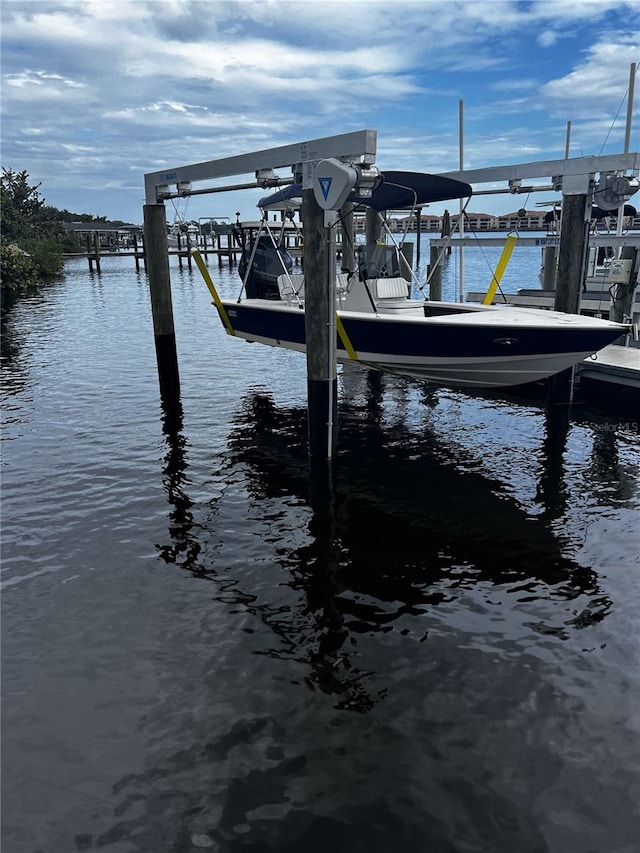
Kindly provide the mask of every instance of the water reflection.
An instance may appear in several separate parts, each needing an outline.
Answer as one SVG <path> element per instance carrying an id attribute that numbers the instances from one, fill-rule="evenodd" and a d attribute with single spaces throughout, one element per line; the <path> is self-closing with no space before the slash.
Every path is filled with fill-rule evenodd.
<path id="1" fill-rule="evenodd" d="M 163 483 L 171 509 L 169 516 L 169 529 L 170 543 L 157 546 L 159 554 L 165 561 L 197 573 L 201 546 L 192 511 L 193 502 L 185 491 L 188 464 L 186 455 L 187 441 L 183 433 L 183 410 L 179 392 L 174 386 L 161 386 L 162 425 L 167 447 L 163 468 Z"/>
<path id="2" fill-rule="evenodd" d="M 200 652 L 190 660 L 186 676 L 168 666 L 164 688 L 153 714 L 144 721 L 152 750 L 147 771 L 119 779 L 113 792 L 121 798 L 114 826 L 79 849 L 126 841 L 148 851 L 169 831 L 174 851 L 214 846 L 220 850 L 365 850 L 481 849 L 542 851 L 548 848 L 529 811 L 491 770 L 497 759 L 505 769 L 522 748 L 541 792 L 554 782 L 561 768 L 546 744 L 547 731 L 536 732 L 530 745 L 515 737 L 531 706 L 541 701 L 540 719 L 556 700 L 537 672 L 547 666 L 514 642 L 494 670 L 491 661 L 500 651 L 500 642 L 474 644 L 465 630 L 448 646 L 440 644 L 435 662 L 419 652 L 433 641 L 423 629 L 437 610 L 473 616 L 473 607 L 455 609 L 457 601 L 488 585 L 521 601 L 589 599 L 591 625 L 606 613 L 610 604 L 594 573 L 565 557 L 549 526 L 566 509 L 567 491 L 564 457 L 567 421 L 548 418 L 542 445 L 551 458 L 542 474 L 538 490 L 546 512 L 533 518 L 494 480 L 473 470 L 425 423 L 421 430 L 384 417 L 383 380 L 374 372 L 366 377 L 364 398 L 341 408 L 340 457 L 331 465 L 307 461 L 305 409 L 277 406 L 268 394 L 252 393 L 242 401 L 228 445 L 227 472 L 240 472 L 249 498 L 247 526 L 257 535 L 269 525 L 264 559 L 279 563 L 284 584 L 253 583 L 237 564 L 227 567 L 223 550 L 208 551 L 194 502 L 188 496 L 188 445 L 183 434 L 182 409 L 163 412 L 166 441 L 164 480 L 170 505 L 170 544 L 161 551 L 164 559 L 213 582 L 206 587 L 217 601 L 248 612 L 261 636 L 253 655 L 268 657 L 273 681 L 259 679 L 260 666 L 239 655 L 254 682 L 242 682 L 212 662 L 221 656 L 219 635 L 203 630 Z M 192 707 L 175 710 L 172 685 L 182 677 L 203 685 L 195 718 Z M 332 714 L 353 710 L 360 713 L 325 718 L 307 705 L 308 692 L 328 698 Z M 281 675 L 302 665 L 307 691 Z M 385 726 L 384 706 L 388 704 L 405 722 Z M 390 665 L 382 650 L 392 652 L 400 673 L 374 671 Z M 410 671 L 423 682 L 415 696 L 406 680 Z M 365 651 L 368 637 L 379 638 L 377 656 Z M 486 681 L 503 670 L 508 687 Z M 555 636 L 585 626 L 578 617 Z M 303 543 L 292 531 L 295 522 L 305 529 Z M 485 821 L 488 814 L 500 814 L 499 826 Z M 402 387 L 393 391 L 402 412 Z M 487 612 L 482 633 L 492 630 Z M 534 630 L 552 634 L 542 621 Z M 180 649 L 179 634 L 169 646 Z M 235 703 L 226 717 L 225 701 Z"/>
<path id="3" fill-rule="evenodd" d="M 284 605 L 247 588 L 240 577 L 232 578 L 213 554 L 203 553 L 203 530 L 194 522 L 193 503 L 185 491 L 187 462 L 181 402 L 163 397 L 163 426 L 168 446 L 163 473 L 170 505 L 170 544 L 158 546 L 162 558 L 200 576 L 218 580 L 218 600 L 245 606 L 271 628 L 280 643 L 262 653 L 304 660 L 309 665 L 308 686 L 334 695 L 339 706 L 367 712 L 380 697 L 354 659 L 359 634 L 392 630 L 405 617 L 453 600 L 478 585 L 489 583 L 524 600 L 571 600 L 587 595 L 600 615 L 609 611 L 610 603 L 599 588 L 597 574 L 566 556 L 549 523 L 566 514 L 568 495 L 563 462 L 570 422 L 567 408 L 551 407 L 545 412 L 541 470 L 536 496 L 545 511 L 533 517 L 508 494 L 499 482 L 469 468 L 426 422 L 421 429 L 406 426 L 402 416 L 402 384 L 394 388 L 401 415 L 390 422 L 384 419 L 384 378 L 373 370 L 365 376 L 365 393 L 359 406 L 352 398 L 340 408 L 340 456 L 330 465 L 308 463 L 306 447 L 306 410 L 276 406 L 268 394 L 254 392 L 245 399 L 234 422 L 226 458 L 227 471 L 240 470 L 254 507 L 291 498 L 313 510 L 310 520 L 298 518 L 308 535 L 306 544 L 290 547 L 291 512 L 275 513 L 269 524 L 278 560 L 297 598 Z M 605 432 L 593 443 L 596 460 L 615 452 L 615 441 Z M 566 629 L 540 624 L 535 629 L 566 638 Z M 425 385 L 421 402 L 433 406 L 433 392 Z M 612 458 L 602 476 L 609 478 L 614 462 Z"/>
<path id="4" fill-rule="evenodd" d="M 538 485 L 536 499 L 544 508 L 544 517 L 549 520 L 561 518 L 567 510 L 568 492 L 564 477 L 564 459 L 570 423 L 570 407 L 550 404 L 546 407 L 544 424 L 545 430 L 542 448 L 543 472 Z"/>

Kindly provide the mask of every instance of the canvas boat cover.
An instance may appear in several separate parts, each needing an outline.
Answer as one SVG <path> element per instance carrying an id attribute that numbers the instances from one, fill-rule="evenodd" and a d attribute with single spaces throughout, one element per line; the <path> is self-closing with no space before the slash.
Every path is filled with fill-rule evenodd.
<path id="1" fill-rule="evenodd" d="M 398 171 L 384 171 L 381 176 L 381 180 L 370 198 L 360 198 L 354 190 L 347 200 L 359 205 L 371 207 L 378 211 L 389 210 L 400 210 L 424 205 L 435 202 L 470 197 L 473 191 L 469 184 L 451 178 L 425 173 Z M 293 184 L 277 192 L 264 197 L 258 203 L 258 208 L 265 209 L 286 207 L 288 202 L 294 206 L 300 202 L 302 195 L 302 184 Z"/>

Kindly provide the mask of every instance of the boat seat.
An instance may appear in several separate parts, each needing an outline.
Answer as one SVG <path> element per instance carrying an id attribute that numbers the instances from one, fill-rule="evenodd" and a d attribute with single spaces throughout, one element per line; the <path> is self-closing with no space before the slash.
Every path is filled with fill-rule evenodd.
<path id="1" fill-rule="evenodd" d="M 277 282 L 280 296 L 283 301 L 290 301 L 296 297 L 303 301 L 304 297 L 304 274 L 292 274 L 284 275 L 277 276 Z"/>
<path id="2" fill-rule="evenodd" d="M 408 281 L 402 277 L 388 277 L 386 278 L 377 278 L 372 288 L 372 293 L 374 300 L 401 299 L 406 299 L 408 296 Z"/>

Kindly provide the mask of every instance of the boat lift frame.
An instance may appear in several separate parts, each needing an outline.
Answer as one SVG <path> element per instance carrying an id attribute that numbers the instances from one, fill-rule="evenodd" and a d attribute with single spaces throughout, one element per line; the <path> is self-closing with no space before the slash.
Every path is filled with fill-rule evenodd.
<path id="1" fill-rule="evenodd" d="M 145 235 L 152 310 L 161 395 L 166 410 L 179 411 L 179 377 L 172 308 L 164 201 L 171 198 L 244 189 L 275 187 L 301 181 L 303 188 L 303 205 L 306 201 L 306 231 L 304 245 L 307 305 L 313 304 L 314 310 L 305 311 L 306 336 L 309 452 L 312 458 L 331 460 L 337 449 L 337 379 L 335 331 L 335 282 L 331 274 L 330 254 L 335 259 L 332 230 L 325 227 L 324 213 L 314 198 L 312 189 L 315 167 L 319 162 L 333 159 L 367 168 L 374 166 L 377 147 L 377 131 L 367 129 L 221 159 L 186 165 L 145 174 Z M 254 173 L 255 182 L 194 190 L 193 183 Z M 274 169 L 291 168 L 292 177 L 279 177 Z"/>
<path id="2" fill-rule="evenodd" d="M 347 162 L 357 162 L 369 167 L 375 163 L 377 144 L 377 134 L 375 130 L 366 129 L 358 131 L 301 142 L 225 158 L 181 166 L 145 174 L 145 204 L 158 204 L 167 199 L 207 193 L 230 191 L 237 189 L 267 188 L 295 182 L 293 178 L 282 178 L 275 175 L 274 169 L 290 167 L 295 174 L 302 176 L 303 188 L 310 188 L 315 164 L 324 159 L 332 157 Z M 192 190 L 192 183 L 251 173 L 255 174 L 256 182 L 237 185 Z M 173 185 L 177 188 L 173 191 L 169 188 Z"/>
<path id="3" fill-rule="evenodd" d="M 164 205 L 166 199 L 237 190 L 275 187 L 301 180 L 304 196 L 310 197 L 316 163 L 329 158 L 369 167 L 375 164 L 377 149 L 377 131 L 362 130 L 205 162 L 184 165 L 145 174 L 145 228 L 152 309 L 161 389 L 179 395 L 179 383 L 172 310 Z M 587 201 L 597 188 L 596 175 L 640 173 L 640 152 L 551 160 L 440 173 L 442 177 L 457 179 L 475 185 L 505 183 L 513 194 L 533 191 L 534 187 L 524 187 L 521 181 L 542 178 L 551 179 L 552 189 L 563 193 L 567 215 L 566 238 L 560 242 L 560 259 L 563 264 L 566 290 L 559 302 L 556 295 L 556 309 L 576 313 L 586 240 L 585 225 Z M 335 358 L 330 356 L 336 345 L 316 330 L 308 339 L 307 354 L 308 390 L 315 389 L 308 397 L 310 455 L 331 459 L 337 448 L 337 382 Z M 313 238 L 305 241 L 307 293 L 324 305 L 327 287 L 327 260 L 318 247 L 324 244 L 322 218 L 315 216 L 316 203 L 309 202 L 307 227 L 313 232 Z M 240 184 L 193 189 L 193 183 L 254 173 L 255 181 Z M 291 168 L 292 177 L 277 176 L 274 169 Z M 324 313 L 315 325 L 324 324 Z"/>

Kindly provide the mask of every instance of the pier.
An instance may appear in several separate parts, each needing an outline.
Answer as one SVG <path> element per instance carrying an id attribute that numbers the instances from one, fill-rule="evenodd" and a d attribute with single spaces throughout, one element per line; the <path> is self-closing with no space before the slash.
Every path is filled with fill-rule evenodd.
<path id="1" fill-rule="evenodd" d="M 220 266 L 225 260 L 231 265 L 236 263 L 243 250 L 244 241 L 242 234 L 235 231 L 226 234 L 200 235 L 194 240 L 186 235 L 177 235 L 175 247 L 168 244 L 167 257 L 178 257 L 180 269 L 185 260 L 189 269 L 193 268 L 191 250 L 197 247 L 202 254 L 207 257 L 212 256 L 216 257 Z M 87 236 L 87 249 L 83 252 L 64 253 L 64 259 L 78 258 L 87 258 L 90 271 L 101 272 L 101 263 L 106 260 L 125 257 L 134 259 L 135 267 L 139 272 L 141 266 L 147 270 L 145 238 L 131 237 L 131 245 L 125 247 L 101 246 L 97 233 L 93 239 Z M 226 241 L 221 239 L 226 235 Z"/>

